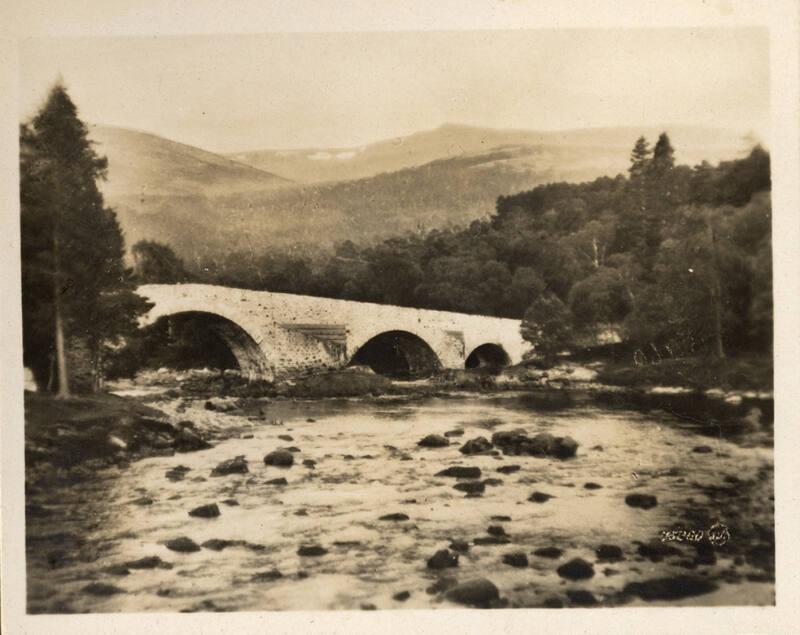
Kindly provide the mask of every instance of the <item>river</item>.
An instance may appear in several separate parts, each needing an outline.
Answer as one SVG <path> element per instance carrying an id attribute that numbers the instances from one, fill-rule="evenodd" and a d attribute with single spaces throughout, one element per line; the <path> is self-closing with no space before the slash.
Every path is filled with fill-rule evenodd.
<path id="1" fill-rule="evenodd" d="M 773 604 L 774 598 L 770 532 L 773 525 L 772 448 L 763 438 L 699 434 L 699 424 L 655 409 L 648 412 L 600 405 L 590 400 L 564 404 L 538 400 L 524 394 L 462 395 L 446 398 L 263 402 L 254 412 L 224 413 L 206 410 L 201 399 L 187 403 L 167 398 L 152 403 L 176 420 L 189 420 L 221 437 L 213 448 L 193 453 L 142 459 L 123 469 L 100 470 L 89 480 L 33 493 L 28 502 L 44 512 L 28 518 L 28 612 L 109 612 L 130 611 L 390 609 L 456 607 L 432 588 L 440 578 L 489 578 L 510 607 L 660 604 Z M 514 428 L 572 436 L 580 445 L 573 459 L 460 454 L 459 447 L 468 439 Z M 659 556 L 660 532 L 671 528 L 704 529 L 712 522 L 723 522 L 730 530 L 730 542 L 709 552 L 688 543 L 667 543 L 673 549 Z M 661 598 L 621 593 L 632 582 L 683 577 L 709 582 L 703 592 Z M 435 475 L 452 464 L 479 467 L 488 483 L 482 496 L 468 496 L 453 487 L 458 480 Z M 428 558 L 454 541 L 472 543 L 454 568 L 436 572 L 425 566 Z M 297 448 L 291 469 L 264 465 L 263 457 L 274 449 L 289 446 Z M 576 557 L 591 563 L 591 578 L 566 580 L 557 569 Z M 211 477 L 213 467 L 238 455 L 247 459 L 249 473 Z M 416 444 L 426 434 L 458 431 L 448 447 L 424 448 Z M 659 504 L 649 509 L 630 507 L 625 500 L 629 493 L 654 494 Z M 164 543 L 182 536 L 203 547 L 190 553 L 171 550 Z M 192 517 L 189 510 L 215 502 L 221 513 L 215 518 Z M 622 556 L 604 562 L 596 550 L 600 545 L 618 546 Z M 488 534 L 506 534 L 507 544 L 473 544 Z M 502 557 L 510 553 L 525 553 L 527 566 L 510 566 Z M 322 556 L 298 556 L 300 546 L 321 546 Z M 553 497 L 541 504 L 527 500 L 535 490 Z M 165 476 L 177 466 L 185 466 L 183 478 Z M 379 520 L 392 513 L 405 514 L 408 520 Z M 533 552 L 547 547 L 557 549 L 548 558 Z M 508 464 L 521 466 L 517 472 L 497 471 Z M 284 477 L 286 485 L 266 483 Z"/>

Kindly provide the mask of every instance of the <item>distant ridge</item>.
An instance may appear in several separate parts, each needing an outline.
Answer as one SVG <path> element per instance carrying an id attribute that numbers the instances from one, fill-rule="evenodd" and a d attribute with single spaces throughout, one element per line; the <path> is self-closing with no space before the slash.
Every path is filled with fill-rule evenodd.
<path id="1" fill-rule="evenodd" d="M 637 137 L 643 133 L 653 142 L 661 129 L 616 128 L 547 132 L 496 130 L 451 124 L 439 128 L 354 149 L 315 149 L 220 155 L 148 133 L 94 125 L 89 132 L 99 153 L 109 158 L 108 182 L 101 184 L 108 203 L 117 211 L 128 248 L 142 238 L 168 243 L 186 260 L 232 257 L 235 252 L 262 253 L 271 250 L 317 251 L 346 240 L 367 244 L 405 233 L 466 225 L 493 213 L 497 198 L 556 181 L 579 182 L 626 172 L 630 151 Z M 667 127 L 680 163 L 716 162 L 742 156 L 753 144 L 731 131 Z"/>
<path id="2" fill-rule="evenodd" d="M 643 134 L 653 142 L 661 131 L 670 133 L 678 162 L 693 164 L 705 159 L 710 161 L 734 158 L 748 149 L 744 133 L 736 131 L 692 126 L 588 128 L 553 131 L 535 131 L 520 129 L 493 129 L 461 124 L 446 123 L 434 129 L 356 147 L 310 148 L 291 150 L 263 150 L 226 154 L 228 158 L 284 176 L 300 183 L 313 183 L 357 179 L 420 165 L 436 160 L 476 153 L 503 146 L 527 146 L 544 149 L 554 147 L 597 148 L 616 155 L 617 159 L 608 169 L 619 171 L 626 169 L 627 153 L 638 136 Z"/>

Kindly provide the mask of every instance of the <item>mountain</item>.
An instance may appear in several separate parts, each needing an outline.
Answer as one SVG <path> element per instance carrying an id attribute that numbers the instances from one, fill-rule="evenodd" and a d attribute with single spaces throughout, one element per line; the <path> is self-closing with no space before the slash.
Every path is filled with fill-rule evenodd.
<path id="1" fill-rule="evenodd" d="M 438 128 L 358 147 L 340 148 L 313 148 L 294 150 L 264 150 L 229 154 L 229 158 L 278 174 L 300 183 L 314 183 L 358 179 L 421 165 L 436 160 L 479 153 L 505 146 L 528 147 L 545 153 L 570 148 L 573 152 L 568 158 L 577 160 L 584 165 L 560 165 L 561 170 L 584 167 L 591 178 L 605 174 L 615 174 L 627 169 L 628 154 L 636 138 L 643 134 L 653 142 L 664 128 L 591 128 L 550 132 L 522 130 L 502 130 L 446 123 Z M 741 134 L 730 130 L 682 126 L 668 126 L 678 162 L 694 165 L 704 159 L 712 161 L 733 158 L 749 147 Z"/>
<path id="2" fill-rule="evenodd" d="M 245 155 L 225 157 L 145 133 L 115 128 L 92 127 L 91 132 L 99 153 L 109 158 L 109 180 L 102 186 L 108 203 L 116 209 L 129 247 L 140 239 L 154 239 L 171 245 L 181 257 L 190 261 L 222 256 L 238 250 L 257 254 L 269 249 L 324 249 L 344 240 L 365 243 L 408 232 L 463 225 L 492 214 L 499 195 L 509 195 L 550 181 L 587 181 L 603 175 L 613 176 L 627 169 L 630 151 L 636 138 L 644 133 L 653 141 L 658 132 L 638 129 L 593 129 L 550 133 L 503 131 L 448 125 L 435 130 L 369 146 L 341 158 L 310 158 L 322 151 L 300 151 L 291 159 L 245 165 Z M 743 139 L 722 130 L 669 129 L 678 161 L 688 163 L 736 158 L 749 147 Z M 256 153 L 263 157 L 278 157 L 278 153 Z M 335 173 L 345 180 L 329 181 Z"/>
<path id="3" fill-rule="evenodd" d="M 91 126 L 89 134 L 97 152 L 109 158 L 109 179 L 103 186 L 104 195 L 113 199 L 128 197 L 203 195 L 210 196 L 235 192 L 272 189 L 290 184 L 288 180 L 265 171 L 198 148 L 166 139 L 153 134 L 115 127 Z"/>

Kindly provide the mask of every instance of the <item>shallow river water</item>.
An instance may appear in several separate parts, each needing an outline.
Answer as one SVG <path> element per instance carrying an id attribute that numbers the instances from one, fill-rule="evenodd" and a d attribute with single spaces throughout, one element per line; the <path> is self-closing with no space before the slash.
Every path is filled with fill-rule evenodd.
<path id="1" fill-rule="evenodd" d="M 425 399 L 264 403 L 259 418 L 207 411 L 200 400 L 178 413 L 177 400 L 154 403 L 177 420 L 193 420 L 199 428 L 232 428 L 237 434 L 204 451 L 140 460 L 123 469 L 104 470 L 90 481 L 35 493 L 33 501 L 48 513 L 28 521 L 28 599 L 30 612 L 377 609 L 455 607 L 439 593 L 426 591 L 443 575 L 461 581 L 480 576 L 492 580 L 511 608 L 580 603 L 568 591 L 587 590 L 603 605 L 645 605 L 640 597 L 623 598 L 620 592 L 629 582 L 683 575 L 712 581 L 716 590 L 656 604 L 772 604 L 775 585 L 757 558 L 769 545 L 763 534 L 772 526 L 772 449 L 699 435 L 671 415 L 580 405 L 559 410 L 542 409 L 523 395 Z M 571 436 L 580 444 L 576 457 L 568 460 L 522 456 L 462 455 L 458 448 L 468 439 L 514 428 Z M 660 532 L 678 525 L 697 530 L 715 519 L 730 526 L 731 540 L 708 560 L 697 559 L 694 545 L 671 543 L 678 551 L 663 559 L 641 554 L 640 543 L 659 542 Z M 453 488 L 458 480 L 435 475 L 450 465 L 480 466 L 483 478 L 498 478 L 479 498 Z M 439 572 L 426 568 L 426 560 L 456 539 L 470 542 L 469 551 L 460 554 L 458 567 Z M 186 536 L 199 545 L 211 539 L 241 541 L 219 550 L 206 547 L 187 553 L 169 550 L 164 541 Z M 594 576 L 571 582 L 559 576 L 557 568 L 577 556 L 593 564 Z M 292 468 L 266 467 L 262 457 L 273 449 L 298 447 Z M 249 473 L 211 477 L 214 466 L 239 454 L 247 458 Z M 446 448 L 417 447 L 423 435 L 463 430 Z M 651 510 L 629 507 L 624 498 L 633 491 L 656 495 L 659 504 Z M 509 544 L 477 545 L 472 542 L 498 524 L 509 537 Z M 595 550 L 603 544 L 621 547 L 624 560 L 601 562 Z M 190 517 L 190 509 L 216 502 L 222 514 L 215 518 Z M 164 564 L 149 569 L 118 565 L 157 555 Z M 504 554 L 525 552 L 529 565 L 515 568 L 503 562 Z M 533 555 L 534 550 L 554 546 L 563 552 L 557 559 Z M 182 480 L 170 480 L 164 474 L 179 465 L 189 468 Z M 91 582 L 114 586 L 117 593 L 86 592 Z M 303 545 L 320 545 L 325 555 L 298 556 Z M 534 490 L 554 497 L 543 503 L 527 501 Z M 390 513 L 407 514 L 408 520 L 379 520 Z M 520 465 L 515 473 L 497 472 L 506 465 Z M 693 447 L 711 445 L 711 452 L 692 452 Z M 266 484 L 283 476 L 288 485 Z M 303 466 L 304 458 L 316 461 L 315 467 Z"/>

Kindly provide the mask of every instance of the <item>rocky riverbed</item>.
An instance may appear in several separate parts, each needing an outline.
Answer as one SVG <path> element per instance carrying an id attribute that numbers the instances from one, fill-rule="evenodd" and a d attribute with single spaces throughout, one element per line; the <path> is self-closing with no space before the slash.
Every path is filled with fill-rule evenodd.
<path id="1" fill-rule="evenodd" d="M 718 418 L 713 425 L 642 406 L 633 411 L 618 403 L 565 399 L 558 393 L 536 395 L 510 392 L 503 394 L 298 401 L 258 399 L 239 400 L 150 396 L 147 404 L 164 413 L 173 426 L 210 441 L 212 447 L 184 453 L 165 446 L 154 456 L 119 466 L 86 469 L 70 480 L 39 474 L 29 479 L 27 502 L 28 607 L 30 612 L 176 611 L 485 607 L 540 607 L 661 604 L 772 604 L 774 600 L 774 559 L 771 428 L 757 422 L 747 431 Z M 419 444 L 432 434 L 438 441 Z"/>

